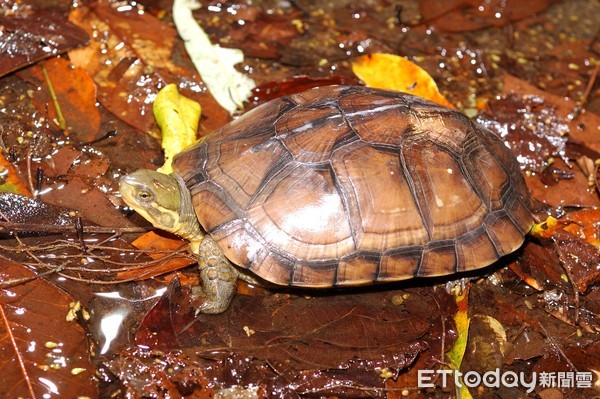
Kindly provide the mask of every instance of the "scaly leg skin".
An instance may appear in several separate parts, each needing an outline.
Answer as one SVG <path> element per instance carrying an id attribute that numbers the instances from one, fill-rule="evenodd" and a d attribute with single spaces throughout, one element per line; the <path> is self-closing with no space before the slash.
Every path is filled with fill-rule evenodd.
<path id="1" fill-rule="evenodd" d="M 236 291 L 239 272 L 227 259 L 211 237 L 207 235 L 202 241 L 199 248 L 198 262 L 202 284 L 193 294 L 202 297 L 203 303 L 196 311 L 196 313 L 217 314 L 224 312 L 228 307 Z"/>

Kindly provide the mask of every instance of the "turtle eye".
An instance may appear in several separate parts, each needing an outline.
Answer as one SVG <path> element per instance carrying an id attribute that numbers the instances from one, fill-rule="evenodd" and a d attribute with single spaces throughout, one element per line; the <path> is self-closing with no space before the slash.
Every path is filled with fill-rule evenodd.
<path id="1" fill-rule="evenodd" d="M 146 191 L 139 191 L 137 195 L 138 199 L 145 202 L 150 201 L 153 197 L 153 196 L 150 192 Z"/>

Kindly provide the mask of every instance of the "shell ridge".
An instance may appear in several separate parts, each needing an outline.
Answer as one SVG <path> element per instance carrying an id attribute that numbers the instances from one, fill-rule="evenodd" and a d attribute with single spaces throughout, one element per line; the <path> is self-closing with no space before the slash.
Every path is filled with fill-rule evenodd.
<path id="1" fill-rule="evenodd" d="M 489 211 L 492 211 L 492 204 L 491 199 L 486 194 L 485 190 L 481 187 L 482 181 L 474 179 L 467 166 L 468 156 L 479 148 L 479 144 L 476 139 L 477 137 L 474 131 L 472 130 L 468 133 L 463 146 L 463 151 L 461 155 L 459 165 L 464 176 L 472 189 L 476 192 L 478 196 Z"/>
<path id="2" fill-rule="evenodd" d="M 432 221 L 428 218 L 427 218 L 422 205 L 427 205 L 426 199 L 423 195 L 422 201 L 419 197 L 420 190 L 418 190 L 411 172 L 408 167 L 404 153 L 405 145 L 410 147 L 411 143 L 403 139 L 398 151 L 399 161 L 402 168 L 402 172 L 410 190 L 411 196 L 427 233 L 429 241 L 432 239 Z"/>
<path id="3" fill-rule="evenodd" d="M 338 176 L 334 169 L 330 158 L 328 165 L 328 169 L 337 192 L 341 199 L 342 205 L 344 209 L 347 220 L 350 227 L 350 232 L 352 239 L 355 252 L 358 245 L 358 237 L 357 239 L 358 232 L 356 227 L 354 224 L 350 215 L 352 215 L 349 202 L 348 194 L 344 189 L 343 185 L 341 184 Z M 358 210 L 360 214 L 360 210 L 358 209 Z"/>
<path id="4" fill-rule="evenodd" d="M 250 198 L 247 206 L 244 211 L 246 211 L 254 206 L 257 199 L 263 193 L 265 189 L 269 184 L 278 174 L 283 172 L 288 164 L 293 160 L 291 153 L 290 154 L 286 147 L 285 155 L 279 159 L 267 170 L 263 179 L 257 188 L 255 192 Z"/>
<path id="5" fill-rule="evenodd" d="M 481 227 L 482 227 L 488 239 L 491 243 L 496 255 L 496 260 L 500 258 L 502 256 L 495 242 L 495 241 L 490 234 L 489 227 L 488 225 L 484 223 Z"/>
<path id="6" fill-rule="evenodd" d="M 510 201 L 513 199 L 517 201 L 521 202 L 519 196 L 515 190 L 509 189 L 506 194 L 507 198 L 504 202 L 503 200 L 504 208 L 505 212 L 511 222 L 517 229 L 522 235 L 526 235 L 529 231 L 529 230 L 525 231 L 519 223 L 515 220 L 513 216 L 510 212 L 506 211 L 507 205 L 512 202 Z M 523 205 L 528 209 L 524 204 Z"/>

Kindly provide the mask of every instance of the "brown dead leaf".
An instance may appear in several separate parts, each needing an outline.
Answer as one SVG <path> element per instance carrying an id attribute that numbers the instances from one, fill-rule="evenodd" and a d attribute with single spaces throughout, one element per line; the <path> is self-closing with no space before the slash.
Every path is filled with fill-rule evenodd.
<path id="1" fill-rule="evenodd" d="M 419 3 L 422 16 L 424 20 L 442 30 L 450 32 L 463 32 L 481 29 L 491 26 L 504 26 L 511 22 L 530 17 L 542 11 L 555 1 L 551 0 L 453 0 L 440 2 L 435 0 L 420 0 Z"/>
<path id="2" fill-rule="evenodd" d="M 98 393 L 95 376 L 95 366 L 90 362 L 87 351 L 87 337 L 80 325 L 75 322 L 66 322 L 66 316 L 72 299 L 61 290 L 40 278 L 35 278 L 27 283 L 3 288 L 0 292 L 0 368 L 2 375 L 2 384 L 0 384 L 0 397 L 29 397 L 55 397 L 59 392 L 62 397 L 97 397 Z M 0 266 L 2 271 L 1 282 L 5 283 L 11 279 L 32 278 L 34 274 L 19 264 L 0 258 Z"/>
<path id="3" fill-rule="evenodd" d="M 78 176 L 69 176 L 66 181 L 58 181 L 49 187 L 44 187 L 46 192 L 41 197 L 44 201 L 50 204 L 67 208 L 78 210 L 81 217 L 95 224 L 102 226 L 131 226 L 131 224 L 107 197 L 105 193 L 99 188 Z"/>
<path id="4" fill-rule="evenodd" d="M 428 359 L 430 367 L 439 354 L 444 341 L 449 346 L 455 338 L 451 318 L 456 308 L 453 299 L 444 292 L 425 288 L 379 292 L 365 292 L 301 298 L 282 294 L 238 295 L 226 313 L 220 315 L 202 316 L 195 320 L 189 305 L 188 293 L 174 280 L 166 293 L 138 330 L 136 343 L 153 348 L 182 348 L 194 365 L 200 365 L 205 372 L 205 377 L 214 382 L 214 387 L 247 386 L 261 386 L 271 396 L 293 397 L 317 393 L 329 397 L 363 398 L 368 397 L 384 398 L 386 393 L 384 388 L 385 378 L 403 371 L 417 359 Z M 442 329 L 440 323 L 443 317 L 446 330 Z"/>
<path id="5" fill-rule="evenodd" d="M 455 336 L 447 333 L 452 329 L 452 316 L 456 309 L 453 299 L 442 290 L 435 291 L 429 288 L 367 292 L 299 297 L 282 294 L 236 296 L 227 312 L 219 315 L 202 316 L 194 323 L 187 292 L 181 290 L 175 281 L 141 326 L 136 339 L 136 343 L 159 349 L 178 348 L 189 354 L 192 359 L 204 363 L 219 382 L 226 383 L 223 373 L 247 377 L 252 384 L 270 384 L 282 377 L 288 387 L 299 387 L 297 378 L 320 375 L 319 379 L 305 380 L 304 388 L 345 387 L 360 386 L 354 378 L 378 376 L 372 372 L 384 368 L 399 372 L 408 366 L 422 351 L 426 358 L 438 356 L 442 339 L 450 346 Z M 254 359 L 251 363 L 228 363 L 231 358 Z M 343 369 L 358 369 L 362 372 L 344 375 Z M 337 377 L 347 381 L 345 385 L 339 383 L 327 385 Z M 249 372 L 249 367 L 262 370 L 260 376 Z M 443 318 L 447 330 L 440 327 Z"/>
<path id="6" fill-rule="evenodd" d="M 20 72 L 19 76 L 39 89 L 34 91 L 33 102 L 40 113 L 44 114 L 48 120 L 58 124 L 59 118 L 64 118 L 67 128 L 72 131 L 76 131 L 78 136 L 85 142 L 93 140 L 97 135 L 100 125 L 100 114 L 96 104 L 96 85 L 85 71 L 79 68 L 74 68 L 67 60 L 60 58 L 54 58 Z M 56 101 L 52 98 L 51 85 Z M 56 108 L 58 104 L 60 117 Z M 43 68 L 47 75 L 47 79 L 44 75 Z"/>
<path id="7" fill-rule="evenodd" d="M 541 202 L 553 207 L 561 206 L 588 207 L 596 207 L 600 206 L 600 199 L 594 189 L 590 190 L 587 178 L 579 168 L 568 165 L 562 160 L 558 159 L 553 162 L 555 169 L 572 172 L 572 177 L 568 179 L 559 179 L 552 185 L 548 185 L 537 176 L 533 176 L 526 179 L 527 185 L 533 197 Z"/>
<path id="8" fill-rule="evenodd" d="M 523 168 L 529 172 L 533 172 L 526 182 L 534 198 L 551 206 L 580 206 L 587 207 L 600 206 L 600 198 L 594 189 L 590 189 L 587 176 L 575 164 L 581 153 L 593 155 L 600 149 L 600 120 L 598 116 L 584 112 L 575 117 L 571 114 L 576 108 L 575 103 L 542 91 L 519 79 L 505 74 L 504 97 L 499 100 L 490 100 L 488 109 L 477 117 L 478 121 L 502 137 L 516 155 Z"/>
<path id="9" fill-rule="evenodd" d="M 570 212 L 565 216 L 558 219 L 549 216 L 547 221 L 543 223 L 540 236 L 544 238 L 551 238 L 555 236 L 559 230 L 563 230 L 594 246 L 600 247 L 600 233 L 598 229 L 600 225 L 600 209 L 594 208 L 590 209 L 583 209 Z"/>
<path id="10" fill-rule="evenodd" d="M 164 23 L 150 13 L 140 13 L 135 7 L 120 9 L 108 3 L 94 3 L 92 8 L 80 7 L 73 9 L 70 15 L 70 20 L 93 35 L 93 39 L 88 46 L 70 52 L 69 56 L 73 64 L 87 71 L 98 86 L 98 100 L 112 113 L 132 126 L 155 137 L 159 137 L 160 133 L 152 112 L 152 103 L 159 89 L 169 83 L 177 84 L 182 94 L 200 103 L 203 110 L 202 128 L 210 131 L 225 124 L 229 119 L 227 111 L 220 107 L 206 89 L 197 74 L 192 69 L 191 63 L 184 68 L 171 60 L 177 36 L 176 30 L 170 25 Z"/>
<path id="11" fill-rule="evenodd" d="M 334 75 L 324 78 L 313 78 L 308 76 L 300 75 L 284 81 L 273 81 L 265 83 L 253 89 L 252 94 L 249 100 L 252 106 L 256 106 L 270 100 L 280 97 L 298 93 L 315 87 L 333 85 L 343 85 L 350 86 L 359 84 L 359 82 L 355 77 L 338 75 Z"/>
<path id="12" fill-rule="evenodd" d="M 292 21 L 300 16 L 300 13 L 296 12 L 283 15 L 261 13 L 250 18 L 246 18 L 243 25 L 236 24 L 226 25 L 232 28 L 229 38 L 235 43 L 235 47 L 242 49 L 246 57 L 271 58 L 276 58 L 280 55 L 280 49 L 284 48 L 292 39 L 300 34 L 298 27 L 294 25 Z M 257 9 L 248 7 L 248 11 Z M 245 7 L 241 3 L 239 7 Z"/>
<path id="13" fill-rule="evenodd" d="M 527 96 L 531 97 L 536 96 L 543 99 L 546 104 L 554 108 L 557 115 L 561 117 L 568 128 L 569 136 L 569 140 L 582 144 L 592 149 L 597 152 L 600 152 L 600 116 L 589 112 L 576 113 L 577 105 L 575 101 L 543 91 L 531 84 L 508 74 L 504 74 L 504 79 L 503 94 L 515 93 L 521 96 Z"/>
<path id="14" fill-rule="evenodd" d="M 46 58 L 52 57 L 65 52 L 75 47 L 85 44 L 89 39 L 85 31 L 67 21 L 61 13 L 53 10 L 47 9 L 34 10 L 18 2 L 18 7 L 10 12 L 3 11 L 0 15 L 0 46 L 2 57 L 0 65 L 0 77 L 18 69 Z"/>

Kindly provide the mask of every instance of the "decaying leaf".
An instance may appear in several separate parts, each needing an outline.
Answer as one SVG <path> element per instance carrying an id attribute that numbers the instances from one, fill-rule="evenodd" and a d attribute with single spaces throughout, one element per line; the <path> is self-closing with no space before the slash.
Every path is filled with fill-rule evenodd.
<path id="1" fill-rule="evenodd" d="M 227 312 L 195 320 L 186 289 L 173 280 L 169 290 L 139 328 L 136 343 L 160 350 L 174 348 L 183 349 L 190 359 L 204 365 L 206 371 L 222 384 L 224 375 L 236 376 L 233 385 L 264 384 L 297 393 L 316 392 L 338 395 L 347 390 L 348 397 L 361 397 L 360 392 L 382 398 L 385 378 L 396 375 L 413 362 L 418 354 L 428 359 L 439 355 L 443 340 L 450 346 L 455 338 L 452 333 L 439 334 L 439 323 L 443 323 L 449 331 L 453 331 L 452 315 L 456 309 L 451 298 L 445 291 L 421 288 L 402 290 L 377 291 L 303 297 L 280 293 L 252 292 L 248 295 L 237 295 Z M 388 370 L 391 374 L 387 375 L 382 369 Z"/>
<path id="2" fill-rule="evenodd" d="M 3 288 L 0 292 L 0 368 L 2 375 L 0 390 L 0 397 L 26 397 L 31 398 L 60 395 L 67 397 L 98 396 L 97 386 L 91 383 L 95 373 L 95 366 L 90 362 L 87 351 L 87 340 L 85 332 L 77 323 L 65 321 L 72 299 L 59 289 L 41 278 L 33 278 L 30 282 Z M 13 279 L 32 278 L 34 274 L 19 264 L 0 258 L 0 267 L 2 271 L 0 282 L 5 284 Z"/>
<path id="3" fill-rule="evenodd" d="M 17 172 L 13 164 L 7 161 L 3 151 L 0 151 L 0 192 L 6 192 L 13 193 L 25 196 L 31 196 L 31 193 L 26 183 L 22 181 Z"/>
<path id="4" fill-rule="evenodd" d="M 535 236 L 546 238 L 552 238 L 557 234 L 558 230 L 562 229 L 574 235 L 592 245 L 600 248 L 600 232 L 597 230 L 600 225 L 600 209 L 584 209 L 571 212 L 559 219 L 550 216 L 544 221 L 533 226 L 531 233 Z"/>
<path id="5" fill-rule="evenodd" d="M 192 10 L 199 6 L 188 0 L 175 0 L 173 4 L 173 18 L 179 33 L 185 44 L 186 49 L 196 68 L 201 75 L 208 88 L 219 104 L 232 113 L 242 106 L 243 102 L 247 100 L 255 84 L 252 79 L 236 70 L 234 66 L 243 61 L 243 51 L 234 49 L 224 48 L 218 45 L 213 45 L 208 37 L 192 16 Z"/>
<path id="6" fill-rule="evenodd" d="M 502 26 L 544 10 L 554 1 L 550 0 L 490 0 L 453 0 L 441 2 L 433 0 L 422 0 L 419 2 L 422 15 L 425 20 L 442 30 L 457 32 L 476 30 L 490 26 Z"/>
<path id="7" fill-rule="evenodd" d="M 229 115 L 213 98 L 206 90 L 198 75 L 174 62 L 172 58 L 177 37 L 177 31 L 171 26 L 162 22 L 150 13 L 139 12 L 136 8 L 120 8 L 108 3 L 94 3 L 88 8 L 83 6 L 73 9 L 70 15 L 70 20 L 88 31 L 94 37 L 89 45 L 69 53 L 70 60 L 75 65 L 87 71 L 98 86 L 98 101 L 116 116 L 128 124 L 157 138 L 161 137 L 151 107 L 159 88 L 169 83 L 176 83 L 184 95 L 200 103 L 205 113 L 200 127 L 209 131 L 221 126 L 228 121 Z"/>
<path id="8" fill-rule="evenodd" d="M 23 67 L 32 64 L 40 60 L 61 54 L 75 47 L 85 44 L 89 39 L 85 31 L 69 22 L 58 12 L 48 9 L 35 10 L 18 2 L 10 13 L 5 11 L 9 6 L 0 11 L 0 57 L 2 61 L 0 65 L 0 77 Z"/>
<path id="9" fill-rule="evenodd" d="M 403 57 L 391 54 L 376 53 L 362 56 L 355 58 L 352 63 L 352 69 L 355 74 L 370 87 L 394 90 L 400 91 L 422 97 L 447 107 L 454 108 L 439 91 L 435 82 L 427 72 L 418 66 Z"/>
<path id="10" fill-rule="evenodd" d="M 136 280 L 147 279 L 178 270 L 194 263 L 195 259 L 178 255 L 174 252 L 184 249 L 188 247 L 188 243 L 179 238 L 160 235 L 153 231 L 151 231 L 142 235 L 132 242 L 132 245 L 139 249 L 145 250 L 148 255 L 153 259 L 163 261 L 156 264 L 149 265 L 145 268 L 139 268 L 118 273 L 117 278 L 123 280 Z"/>
<path id="11" fill-rule="evenodd" d="M 58 118 L 63 118 L 69 131 L 76 131 L 79 138 L 86 142 L 94 140 L 100 128 L 100 113 L 96 104 L 96 86 L 88 74 L 82 69 L 73 67 L 66 59 L 58 58 L 53 58 L 46 61 L 41 65 L 29 68 L 20 72 L 19 76 L 40 89 L 34 92 L 33 102 L 40 113 L 45 114 L 47 119 L 58 125 Z"/>
<path id="12" fill-rule="evenodd" d="M 454 344 L 446 353 L 446 358 L 449 364 L 450 369 L 455 370 L 460 370 L 463 358 L 469 339 L 469 333 L 470 319 L 468 315 L 468 299 L 469 289 L 467 288 L 463 293 L 455 298 L 458 309 L 454 316 L 454 319 L 458 336 Z M 469 399 L 472 397 L 467 387 L 463 383 L 462 387 L 456 387 L 458 397 L 462 399 Z"/>

